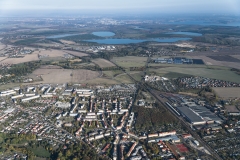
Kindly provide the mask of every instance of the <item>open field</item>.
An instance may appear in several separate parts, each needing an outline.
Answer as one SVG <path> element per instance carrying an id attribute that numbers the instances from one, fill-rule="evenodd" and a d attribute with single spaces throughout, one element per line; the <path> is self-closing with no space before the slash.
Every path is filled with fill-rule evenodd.
<path id="1" fill-rule="evenodd" d="M 36 54 L 31 54 L 27 55 L 25 57 L 21 58 L 8 58 L 2 61 L 1 63 L 2 63 L 17 64 L 26 62 L 30 62 L 39 60 L 38 55 Z"/>
<path id="2" fill-rule="evenodd" d="M 112 78 L 123 73 L 121 70 L 113 70 L 111 71 L 103 71 L 104 74 L 110 78 Z"/>
<path id="3" fill-rule="evenodd" d="M 40 51 L 35 51 L 31 54 L 25 55 L 25 57 L 21 58 L 8 58 L 6 59 L 3 57 L 0 58 L 1 63 L 17 64 L 27 62 L 35 61 L 39 60 L 38 55 L 44 56 L 49 60 L 56 60 L 51 58 L 63 58 L 65 53 L 66 55 L 69 52 L 71 53 L 69 54 L 76 54 L 77 57 L 85 56 L 88 55 L 83 53 L 77 52 L 67 51 L 55 50 L 42 50 Z M 3 60 L 4 59 L 6 60 Z"/>
<path id="4" fill-rule="evenodd" d="M 237 106 L 232 105 L 230 106 L 225 106 L 226 110 L 229 112 L 238 112 L 239 110 L 235 107 Z"/>
<path id="5" fill-rule="evenodd" d="M 52 83 L 56 84 L 61 83 L 71 82 L 75 83 L 82 82 L 94 79 L 98 77 L 100 73 L 88 70 L 78 70 L 60 69 L 47 69 L 41 68 L 36 70 L 32 73 L 32 74 L 36 76 L 41 76 L 43 80 L 41 83 Z"/>
<path id="6" fill-rule="evenodd" d="M 115 62 L 119 65 L 126 68 L 133 67 L 141 67 L 145 66 L 146 60 L 147 62 L 147 57 L 143 57 L 131 56 L 128 56 L 124 57 L 114 57 L 113 60 Z"/>
<path id="7" fill-rule="evenodd" d="M 239 64 L 240 60 L 228 55 L 223 55 L 225 56 L 208 56 L 208 57 L 217 61 L 221 61 L 234 62 L 238 62 Z"/>
<path id="8" fill-rule="evenodd" d="M 72 55 L 78 57 L 88 56 L 88 54 L 82 52 L 78 52 L 74 51 L 64 50 L 64 52 Z"/>
<path id="9" fill-rule="evenodd" d="M 129 73 L 135 80 L 140 81 L 142 80 L 143 76 L 142 72 L 138 71 L 130 71 Z"/>
<path id="10" fill-rule="evenodd" d="M 0 85 L 0 90 L 3 91 L 1 90 L 6 90 L 10 88 L 18 87 L 22 84 L 20 83 L 6 83 L 8 84 Z"/>
<path id="11" fill-rule="evenodd" d="M 227 98 L 225 99 L 230 98 L 240 98 L 240 88 L 233 88 L 230 87 L 226 88 L 213 88 L 217 95 L 222 98 Z"/>
<path id="12" fill-rule="evenodd" d="M 121 74 L 121 75 L 116 76 L 114 79 L 118 81 L 120 83 L 134 83 L 129 77 L 129 76 L 125 74 Z"/>
<path id="13" fill-rule="evenodd" d="M 0 50 L 4 49 L 6 46 L 5 45 L 0 43 Z"/>
<path id="14" fill-rule="evenodd" d="M 55 65 L 44 65 L 40 66 L 40 69 L 62 69 L 62 67 Z"/>
<path id="15" fill-rule="evenodd" d="M 7 59 L 7 57 L 0 57 L 0 62 L 1 64 L 3 60 Z"/>
<path id="16" fill-rule="evenodd" d="M 32 53 L 34 54 L 38 54 L 42 56 L 55 57 L 64 57 L 64 54 L 67 54 L 63 51 L 59 50 L 43 50 L 39 51 L 36 51 Z"/>
<path id="17" fill-rule="evenodd" d="M 59 47 L 59 48 L 64 46 L 60 43 L 53 42 L 43 43 L 37 42 L 39 43 L 34 43 L 34 45 L 36 45 L 40 47 L 46 48 L 55 47 Z"/>
<path id="18" fill-rule="evenodd" d="M 166 67 L 155 69 L 149 69 L 150 72 L 155 72 L 159 74 L 164 76 L 164 75 L 172 72 L 175 73 L 185 74 L 195 76 L 200 76 L 208 78 L 223 80 L 227 81 L 236 82 L 240 82 L 240 75 L 238 75 L 232 71 L 231 71 L 228 69 L 222 68 L 206 67 L 207 66 L 199 67 L 198 68 L 189 66 L 190 67 L 184 67 L 180 65 L 173 67 Z"/>
<path id="19" fill-rule="evenodd" d="M 215 60 L 206 56 L 191 56 L 192 59 L 202 59 L 206 65 L 209 65 L 222 66 L 234 68 L 240 69 L 240 64 L 239 62 L 235 62 L 219 61 Z"/>
<path id="20" fill-rule="evenodd" d="M 90 62 L 91 63 L 80 63 L 80 61 L 76 61 L 78 60 L 74 61 L 70 61 L 72 62 L 72 66 L 75 67 L 82 68 L 82 69 L 95 66 L 95 64 Z M 79 60 L 80 60 L 80 59 L 79 58 Z"/>
<path id="21" fill-rule="evenodd" d="M 117 81 L 112 79 L 104 78 L 94 78 L 96 79 L 89 80 L 84 83 L 93 84 L 109 85 L 116 84 L 121 84 Z"/>
<path id="22" fill-rule="evenodd" d="M 91 61 L 95 63 L 98 65 L 102 68 L 115 66 L 113 63 L 107 60 L 101 58 L 97 58 L 99 59 L 95 59 Z"/>
<path id="23" fill-rule="evenodd" d="M 240 60 L 240 55 L 231 55 L 231 56 Z"/>
<path id="24" fill-rule="evenodd" d="M 74 63 L 75 62 L 81 62 L 83 60 L 79 59 L 72 59 L 74 60 L 71 60 L 69 61 Z"/>
<path id="25" fill-rule="evenodd" d="M 72 45 L 77 44 L 73 41 L 67 40 L 60 40 L 60 42 L 61 42 L 68 45 Z"/>

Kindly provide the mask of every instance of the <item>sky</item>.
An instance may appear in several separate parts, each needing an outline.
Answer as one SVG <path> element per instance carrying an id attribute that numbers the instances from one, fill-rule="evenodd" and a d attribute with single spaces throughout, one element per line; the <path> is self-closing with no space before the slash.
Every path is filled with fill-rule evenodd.
<path id="1" fill-rule="evenodd" d="M 139 13 L 143 12 L 168 13 L 177 13 L 175 14 L 184 13 L 211 13 L 222 14 L 226 13 L 235 14 L 240 14 L 240 0 L 0 0 L 0 14 L 6 14 L 12 12 L 26 11 L 43 10 L 73 10 L 81 12 L 81 11 L 98 12 L 104 11 L 105 12 L 120 12 L 124 13 L 125 11 Z"/>

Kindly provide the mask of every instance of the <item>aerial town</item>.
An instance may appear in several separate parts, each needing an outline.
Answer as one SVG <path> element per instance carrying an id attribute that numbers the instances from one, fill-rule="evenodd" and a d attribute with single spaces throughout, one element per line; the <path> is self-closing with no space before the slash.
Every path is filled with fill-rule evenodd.
<path id="1" fill-rule="evenodd" d="M 114 14 L 107 14 L 107 7 L 112 5 L 115 10 L 124 2 L 86 1 L 89 6 L 84 6 L 83 2 L 48 1 L 44 0 L 37 2 L 43 6 L 39 11 L 36 2 L 25 0 L 0 1 L 0 160 L 235 160 L 240 159 L 240 30 L 240 22 L 239 17 L 225 14 L 187 14 L 166 15 L 159 12 L 166 8 L 171 12 L 183 8 L 182 4 L 191 6 L 182 13 L 188 12 L 194 2 L 187 0 L 181 1 L 181 5 L 175 8 L 165 0 L 166 5 L 145 15 L 145 11 L 137 14 L 131 12 L 144 3 L 159 7 L 154 0 L 127 1 L 131 5 Z M 103 10 L 98 14 L 89 9 L 94 4 L 100 6 L 104 5 Z M 5 11 L 2 6 L 9 8 L 13 5 L 17 7 L 25 4 L 13 13 Z M 76 3 L 77 10 L 56 10 Z M 201 1 L 195 9 L 204 8 Z M 46 4 L 51 7 L 56 9 L 45 10 Z M 214 6 L 211 0 L 208 6 Z M 24 9 L 29 5 L 30 10 Z M 144 5 L 142 9 L 148 6 Z"/>

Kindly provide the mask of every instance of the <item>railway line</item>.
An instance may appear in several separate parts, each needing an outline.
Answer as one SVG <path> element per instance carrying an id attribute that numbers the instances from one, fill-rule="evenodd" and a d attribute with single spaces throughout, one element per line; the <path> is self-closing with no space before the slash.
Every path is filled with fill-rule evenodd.
<path id="1" fill-rule="evenodd" d="M 161 104 L 178 119 L 181 123 L 195 139 L 199 141 L 199 143 L 209 151 L 213 157 L 214 158 L 218 160 L 222 160 L 222 158 L 207 144 L 201 139 L 197 133 L 192 130 L 192 129 L 183 118 L 167 105 L 167 103 L 163 102 L 161 98 L 157 95 L 159 95 L 158 92 L 155 91 L 151 89 L 151 87 L 147 85 L 147 84 L 142 81 L 140 81 L 140 82 L 136 80 L 122 67 L 117 64 L 113 61 L 110 61 L 122 70 L 127 75 L 128 75 L 131 80 L 140 87 L 144 88 L 148 92 Z M 148 62 L 148 60 L 146 63 L 146 67 Z"/>

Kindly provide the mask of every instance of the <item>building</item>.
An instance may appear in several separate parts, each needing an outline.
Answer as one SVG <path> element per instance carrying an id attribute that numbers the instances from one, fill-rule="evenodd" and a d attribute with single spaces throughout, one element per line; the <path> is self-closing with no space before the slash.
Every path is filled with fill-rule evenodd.
<path id="1" fill-rule="evenodd" d="M 205 124 L 207 122 L 204 120 L 198 115 L 186 106 L 181 106 L 183 107 L 178 107 L 177 109 L 180 113 L 187 121 L 193 125 Z"/>
<path id="2" fill-rule="evenodd" d="M 8 91 L 4 91 L 0 92 L 0 97 L 11 95 L 16 94 L 16 91 L 14 90 L 6 90 Z"/>
<path id="3" fill-rule="evenodd" d="M 38 95 L 30 97 L 23 99 L 22 98 L 22 102 L 28 102 L 28 101 L 36 99 L 40 97 L 40 95 Z"/>
<path id="4" fill-rule="evenodd" d="M 175 143 L 177 143 L 181 142 L 179 138 L 175 135 L 169 135 L 171 136 L 167 136 L 155 139 L 155 142 L 164 141 L 170 141 L 170 140 Z"/>
<path id="5" fill-rule="evenodd" d="M 70 108 L 71 104 L 68 102 L 64 102 L 66 103 L 62 102 L 59 101 L 55 103 L 56 107 L 63 108 Z"/>

